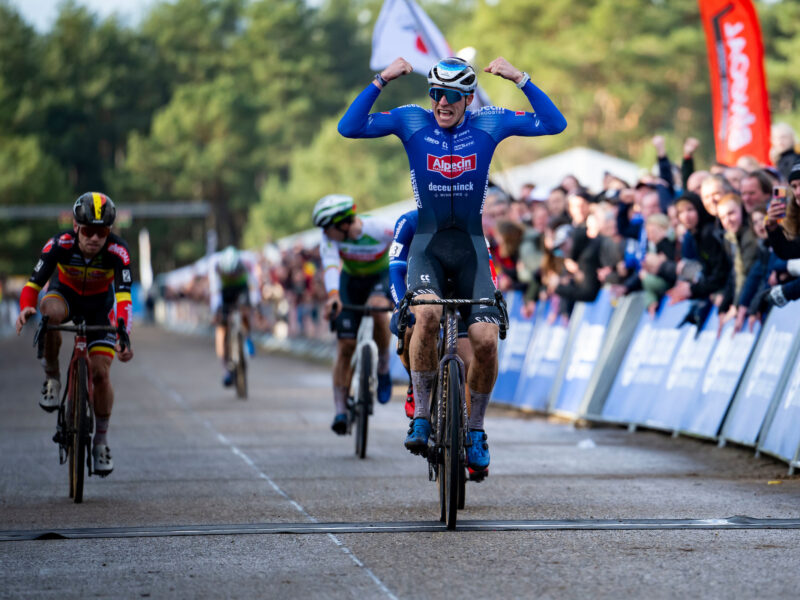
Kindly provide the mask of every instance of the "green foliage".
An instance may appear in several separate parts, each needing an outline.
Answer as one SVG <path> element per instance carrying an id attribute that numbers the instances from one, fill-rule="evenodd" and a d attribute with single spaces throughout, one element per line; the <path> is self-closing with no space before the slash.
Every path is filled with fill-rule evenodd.
<path id="1" fill-rule="evenodd" d="M 253 245 L 310 227 L 311 210 L 319 198 L 329 193 L 344 193 L 354 197 L 360 212 L 410 197 L 412 193 L 409 177 L 407 160 L 399 141 L 394 137 L 371 140 L 367 144 L 362 140 L 346 140 L 341 137 L 336 128 L 338 116 L 323 123 L 312 145 L 298 150 L 292 156 L 289 181 L 283 184 L 277 177 L 272 177 L 262 189 L 259 203 L 252 208 L 244 242 Z"/>

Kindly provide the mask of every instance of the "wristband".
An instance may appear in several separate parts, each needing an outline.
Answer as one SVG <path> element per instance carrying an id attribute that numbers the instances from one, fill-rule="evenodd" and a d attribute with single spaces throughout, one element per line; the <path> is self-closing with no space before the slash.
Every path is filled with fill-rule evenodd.
<path id="1" fill-rule="evenodd" d="M 380 73 L 376 73 L 374 77 L 375 80 L 379 83 L 381 87 L 385 87 L 388 83 L 389 82 L 385 80 Z"/>
<path id="2" fill-rule="evenodd" d="M 520 89 L 522 89 L 530 80 L 530 75 L 525 72 L 523 72 L 523 77 L 519 83 L 516 83 L 516 86 Z"/>
<path id="3" fill-rule="evenodd" d="M 785 297 L 782 286 L 781 285 L 777 285 L 770 290 L 769 294 L 772 304 L 780 308 L 786 305 L 788 301 Z"/>

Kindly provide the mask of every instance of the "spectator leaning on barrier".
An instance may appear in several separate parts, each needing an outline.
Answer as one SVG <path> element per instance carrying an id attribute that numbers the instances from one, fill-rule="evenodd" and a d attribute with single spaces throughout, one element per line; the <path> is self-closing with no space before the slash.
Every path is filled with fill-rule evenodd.
<path id="1" fill-rule="evenodd" d="M 645 304 L 653 315 L 663 295 L 675 282 L 675 273 L 668 265 L 676 260 L 676 242 L 671 237 L 671 230 L 669 218 L 661 213 L 650 215 L 645 224 L 647 232 L 648 246 L 647 253 L 644 257 L 639 275 L 642 288 L 645 293 Z"/>
<path id="2" fill-rule="evenodd" d="M 756 234 L 750 226 L 743 209 L 740 197 L 735 194 L 730 194 L 723 197 L 718 204 L 718 213 L 724 232 L 725 247 L 732 266 L 732 270 L 728 280 L 725 294 L 719 308 L 720 316 L 720 327 L 729 319 L 734 317 L 738 306 L 742 304 L 741 296 L 748 274 L 758 261 L 761 251 Z"/>
<path id="3" fill-rule="evenodd" d="M 663 268 L 671 270 L 665 272 L 679 280 L 667 293 L 673 303 L 690 298 L 708 300 L 710 296 L 724 290 L 731 268 L 730 262 L 716 229 L 716 220 L 706 211 L 700 197 L 690 192 L 686 192 L 676 202 L 679 220 L 686 230 L 682 246 L 682 258 L 678 263 L 665 264 Z"/>
<path id="4" fill-rule="evenodd" d="M 519 252 L 518 276 L 520 281 L 526 285 L 524 297 L 525 303 L 522 315 L 529 319 L 533 313 L 536 301 L 542 288 L 541 273 L 541 268 L 545 253 L 545 236 L 549 219 L 549 213 L 544 202 L 533 202 L 531 208 L 532 222 L 530 227 L 525 230 Z"/>

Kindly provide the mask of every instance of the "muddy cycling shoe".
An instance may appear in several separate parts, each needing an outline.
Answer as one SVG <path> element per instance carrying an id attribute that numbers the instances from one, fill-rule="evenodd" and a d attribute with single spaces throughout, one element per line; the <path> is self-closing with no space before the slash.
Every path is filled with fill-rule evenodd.
<path id="1" fill-rule="evenodd" d="M 407 449 L 413 454 L 420 455 L 424 455 L 427 450 L 427 446 L 431 428 L 428 420 L 424 418 L 414 418 L 411 422 L 404 444 Z"/>
<path id="2" fill-rule="evenodd" d="M 391 399 L 392 391 L 392 382 L 390 373 L 380 374 L 379 372 L 378 377 L 378 386 L 377 395 L 379 403 L 384 404 L 388 403 Z"/>
<path id="3" fill-rule="evenodd" d="M 488 472 L 488 468 L 490 461 L 490 457 L 486 433 L 482 430 L 469 430 L 468 435 L 471 443 L 467 448 L 467 460 L 470 479 L 482 479 Z"/>
<path id="4" fill-rule="evenodd" d="M 405 405 L 405 410 L 406 416 L 410 419 L 414 419 L 415 405 L 413 390 L 413 387 L 410 383 L 407 390 Z"/>
<path id="5" fill-rule="evenodd" d="M 332 423 L 331 428 L 337 435 L 345 435 L 347 432 L 347 417 L 346 413 L 340 413 L 336 414 Z"/>
<path id="6" fill-rule="evenodd" d="M 92 452 L 93 460 L 93 470 L 94 474 L 104 477 L 110 474 L 113 470 L 114 466 L 109 447 L 104 444 L 96 444 L 93 448 Z"/>
<path id="7" fill-rule="evenodd" d="M 223 377 L 222 383 L 224 387 L 230 387 L 234 384 L 234 380 L 235 376 L 234 372 L 228 370 Z"/>
<path id="8" fill-rule="evenodd" d="M 58 379 L 50 377 L 46 377 L 42 387 L 39 402 L 39 406 L 44 410 L 48 412 L 52 412 L 59 408 L 59 402 L 61 385 Z"/>

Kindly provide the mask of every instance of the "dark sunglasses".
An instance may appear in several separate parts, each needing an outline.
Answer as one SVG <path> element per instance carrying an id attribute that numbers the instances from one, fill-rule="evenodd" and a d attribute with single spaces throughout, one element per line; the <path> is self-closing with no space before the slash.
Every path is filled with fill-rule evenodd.
<path id="1" fill-rule="evenodd" d="M 464 93 L 457 90 L 453 90 L 440 88 L 429 88 L 429 95 L 437 104 L 443 96 L 447 99 L 448 104 L 454 104 L 467 95 Z"/>
<path id="2" fill-rule="evenodd" d="M 105 226 L 91 225 L 84 225 L 79 228 L 80 233 L 86 238 L 90 238 L 94 237 L 103 238 L 108 236 L 110 232 L 110 228 Z"/>

